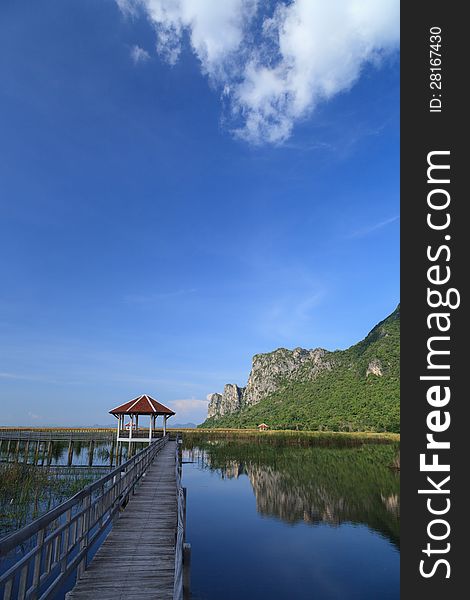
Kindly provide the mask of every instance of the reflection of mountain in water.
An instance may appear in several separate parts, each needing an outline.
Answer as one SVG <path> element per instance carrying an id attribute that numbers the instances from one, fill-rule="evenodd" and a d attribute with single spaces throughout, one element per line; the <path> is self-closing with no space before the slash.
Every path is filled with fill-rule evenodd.
<path id="1" fill-rule="evenodd" d="M 304 522 L 314 525 L 324 523 L 334 526 L 347 522 L 366 525 L 390 539 L 394 544 L 399 545 L 399 478 L 390 466 L 398 449 L 392 445 L 371 446 L 367 445 L 355 448 L 321 448 L 317 447 L 303 448 L 262 448 L 258 445 L 238 444 L 224 444 L 205 447 L 198 457 L 205 467 L 219 472 L 222 477 L 232 478 L 247 474 L 255 492 L 258 513 L 266 516 L 279 518 L 288 523 Z"/>

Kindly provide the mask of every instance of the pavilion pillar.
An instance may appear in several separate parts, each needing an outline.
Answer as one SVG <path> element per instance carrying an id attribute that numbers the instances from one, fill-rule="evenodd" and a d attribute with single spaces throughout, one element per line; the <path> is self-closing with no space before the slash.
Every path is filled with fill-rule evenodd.
<path id="1" fill-rule="evenodd" d="M 134 423 L 134 415 L 130 415 L 130 420 L 129 437 L 129 442 L 131 442 L 132 438 L 133 427 Z"/>
<path id="2" fill-rule="evenodd" d="M 166 425 L 167 417 L 165 414 L 163 417 L 163 436 L 167 435 L 166 434 Z"/>
<path id="3" fill-rule="evenodd" d="M 152 430 L 153 430 L 152 426 L 154 415 L 150 415 L 149 432 L 149 442 L 153 441 L 152 440 Z"/>
<path id="4" fill-rule="evenodd" d="M 118 440 L 120 436 L 121 422 L 121 415 L 118 415 L 117 422 L 117 440 Z"/>

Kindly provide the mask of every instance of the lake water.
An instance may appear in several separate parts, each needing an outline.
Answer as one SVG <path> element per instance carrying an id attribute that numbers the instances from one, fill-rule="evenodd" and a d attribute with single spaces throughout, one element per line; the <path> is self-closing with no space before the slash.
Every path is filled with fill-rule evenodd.
<path id="1" fill-rule="evenodd" d="M 21 463 L 33 465 L 58 467 L 63 466 L 83 467 L 90 466 L 112 468 L 129 458 L 129 452 L 128 443 L 121 444 L 117 447 L 114 443 L 106 441 L 96 441 L 91 444 L 87 441 L 76 440 L 68 441 L 39 442 L 33 441 L 29 442 L 23 441 L 17 443 L 14 439 L 10 442 L 3 440 L 0 444 L 0 463 Z M 137 452 L 148 445 L 143 443 L 133 443 L 133 453 Z"/>
<path id="2" fill-rule="evenodd" d="M 196 600 L 231 600 L 268 598 L 272 600 L 308 599 L 323 600 L 386 600 L 399 598 L 399 475 L 392 467 L 397 461 L 399 447 L 394 444 L 317 445 L 300 438 L 252 436 L 240 441 L 238 437 L 203 433 L 183 436 L 183 483 L 187 488 L 187 540 L 191 545 L 191 599 Z M 54 443 L 51 451 L 38 457 L 22 448 L 13 456 L 2 444 L 0 457 L 4 461 L 34 462 L 43 466 L 51 481 L 39 503 L 39 513 L 63 500 L 82 486 L 103 475 L 118 458 L 109 443 L 96 444 L 90 456 L 90 444 L 75 442 L 72 455 L 68 443 Z M 3 509 L 0 527 L 4 533 L 29 521 L 34 514 L 29 509 L 14 517 Z M 71 580 L 56 597 L 61 598 L 72 585 Z M 8 561 L 2 561 L 0 572 L 8 567 Z M 128 452 L 126 447 L 120 458 L 125 461 Z M 10 508 L 10 501 L 0 496 Z"/>
<path id="3" fill-rule="evenodd" d="M 210 443 L 195 445 L 187 444 L 184 453 L 183 483 L 187 488 L 187 540 L 191 545 L 191 597 L 195 600 L 285 599 L 346 600 L 399 599 L 399 475 L 390 467 L 399 450 L 393 445 L 366 445 L 358 447 L 298 447 L 214 441 Z"/>
<path id="4" fill-rule="evenodd" d="M 87 485 L 104 476 L 108 471 L 129 458 L 128 444 L 123 444 L 118 447 L 110 442 L 100 442 L 92 443 L 76 440 L 72 444 L 68 441 L 40 442 L 10 442 L 3 440 L 0 444 L 0 538 L 22 527 L 37 517 L 63 502 Z M 133 453 L 137 452 L 146 445 L 140 443 L 133 445 Z"/>

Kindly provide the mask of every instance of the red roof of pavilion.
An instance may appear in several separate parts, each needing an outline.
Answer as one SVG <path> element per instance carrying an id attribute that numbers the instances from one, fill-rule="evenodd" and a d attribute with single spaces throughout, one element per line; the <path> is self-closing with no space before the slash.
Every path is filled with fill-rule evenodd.
<path id="1" fill-rule="evenodd" d="M 113 415 L 122 414 L 159 415 L 176 415 L 173 411 L 160 403 L 158 401 L 147 395 L 141 395 L 109 411 Z"/>

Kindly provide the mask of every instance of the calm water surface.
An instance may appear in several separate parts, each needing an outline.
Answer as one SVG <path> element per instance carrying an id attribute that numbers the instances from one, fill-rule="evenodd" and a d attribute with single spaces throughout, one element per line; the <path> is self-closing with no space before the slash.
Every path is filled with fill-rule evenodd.
<path id="1" fill-rule="evenodd" d="M 235 441 L 215 435 L 208 440 L 206 436 L 185 436 L 183 458 L 183 483 L 187 488 L 187 539 L 191 546 L 191 596 L 193 600 L 296 599 L 386 600 L 399 598 L 399 476 L 391 467 L 398 454 L 398 446 L 391 444 L 370 444 L 358 446 L 297 446 L 263 438 Z M 29 504 L 27 496 L 20 514 L 11 514 L 11 508 L 19 505 L 4 494 L 0 494 L 1 515 L 0 526 L 3 534 L 18 527 L 105 473 L 118 459 L 109 443 L 96 444 L 90 457 L 90 444 L 75 442 L 70 456 L 68 443 L 54 443 L 51 452 L 36 456 L 21 446 L 19 454 L 13 457 L 3 443 L 0 448 L 0 460 L 10 463 L 12 459 L 44 466 L 49 478 L 42 495 Z M 59 594 L 60 599 L 73 584 L 71 580 Z M 125 447 L 120 460 L 128 458 Z"/>
<path id="2" fill-rule="evenodd" d="M 358 447 L 281 447 L 268 444 L 237 443 L 216 440 L 195 446 L 185 443 L 183 481 L 188 490 L 187 519 L 187 539 L 192 548 L 191 565 L 191 590 L 193 600 L 238 600 L 242 598 L 299 599 L 383 600 L 399 598 L 399 476 L 389 467 L 398 451 L 395 445 L 366 445 Z"/>

